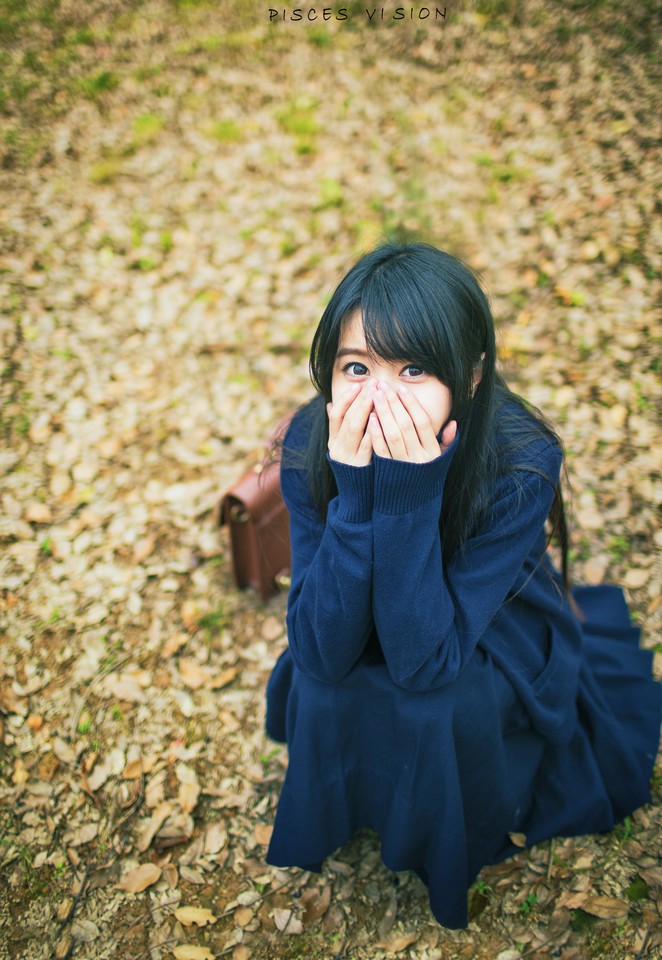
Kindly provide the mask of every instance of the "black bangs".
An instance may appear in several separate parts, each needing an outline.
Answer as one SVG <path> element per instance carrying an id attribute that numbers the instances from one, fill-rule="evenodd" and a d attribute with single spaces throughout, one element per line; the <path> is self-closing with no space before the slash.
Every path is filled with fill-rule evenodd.
<path id="1" fill-rule="evenodd" d="M 414 362 L 452 388 L 461 375 L 446 333 L 446 326 L 437 312 L 435 304 L 422 288 L 421 277 L 412 276 L 404 262 L 391 262 L 388 279 L 379 271 L 368 280 L 362 292 L 361 301 L 354 314 L 361 312 L 364 335 L 369 352 L 388 361 L 405 361 Z"/>

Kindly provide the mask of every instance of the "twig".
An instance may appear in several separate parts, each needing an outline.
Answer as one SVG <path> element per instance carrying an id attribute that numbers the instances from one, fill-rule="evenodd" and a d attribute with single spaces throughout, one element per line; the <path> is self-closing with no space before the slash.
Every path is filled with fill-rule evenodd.
<path id="1" fill-rule="evenodd" d="M 647 927 L 641 947 L 636 955 L 635 960 L 641 960 L 641 959 L 646 951 L 650 935 L 650 927 L 651 926 Z"/>
<path id="2" fill-rule="evenodd" d="M 554 837 L 550 841 L 549 853 L 547 869 L 546 878 L 548 882 L 551 878 L 554 860 Z"/>
<path id="3" fill-rule="evenodd" d="M 86 889 L 89 875 L 91 869 L 91 865 L 87 863 L 79 891 L 76 895 L 68 912 L 64 919 L 60 922 L 60 926 L 58 932 L 58 937 L 61 935 L 66 925 L 72 918 L 78 905 L 81 900 Z"/>

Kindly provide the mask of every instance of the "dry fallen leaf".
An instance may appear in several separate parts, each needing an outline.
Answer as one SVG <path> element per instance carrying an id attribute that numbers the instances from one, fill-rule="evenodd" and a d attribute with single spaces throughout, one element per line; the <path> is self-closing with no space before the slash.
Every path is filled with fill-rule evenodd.
<path id="1" fill-rule="evenodd" d="M 234 914 L 234 920 L 241 928 L 249 924 L 253 918 L 253 912 L 247 907 L 243 907 L 239 906 Z"/>
<path id="2" fill-rule="evenodd" d="M 155 545 L 154 539 L 152 537 L 146 537 L 135 542 L 134 549 L 133 562 L 138 565 L 151 554 Z"/>
<path id="3" fill-rule="evenodd" d="M 161 868 L 154 864 L 150 863 L 142 864 L 126 873 L 122 878 L 118 884 L 119 888 L 131 893 L 139 893 L 159 880 L 162 872 Z"/>
<path id="4" fill-rule="evenodd" d="M 205 855 L 214 855 L 220 852 L 225 846 L 227 842 L 227 833 L 223 821 L 217 821 L 209 825 L 205 834 L 204 851 Z"/>
<path id="5" fill-rule="evenodd" d="M 165 658 L 169 658 L 175 654 L 189 639 L 189 635 L 183 632 L 179 632 L 172 635 L 164 644 L 161 650 L 161 655 Z"/>
<path id="6" fill-rule="evenodd" d="M 125 676 L 119 677 L 115 674 L 110 674 L 104 681 L 104 686 L 117 699 L 140 703 L 145 703 L 145 695 L 140 686 L 135 679 Z"/>
<path id="7" fill-rule="evenodd" d="M 509 837 L 512 843 L 516 846 L 522 848 L 526 848 L 526 838 L 525 834 L 521 833 L 510 833 Z"/>
<path id="8" fill-rule="evenodd" d="M 273 829 L 273 825 L 259 824 L 255 827 L 254 833 L 257 843 L 263 845 L 268 845 L 270 842 Z"/>
<path id="9" fill-rule="evenodd" d="M 415 932 L 403 933 L 405 932 L 395 932 L 383 941 L 375 945 L 376 946 L 391 953 L 397 953 L 404 950 L 418 939 L 419 933 Z"/>
<path id="10" fill-rule="evenodd" d="M 187 906 L 176 909 L 174 912 L 175 917 L 185 926 L 195 925 L 202 926 L 216 923 L 218 918 L 208 909 L 198 907 Z"/>
<path id="11" fill-rule="evenodd" d="M 234 667 L 229 667 L 213 678 L 212 679 L 209 685 L 210 689 L 217 690 L 223 688 L 234 680 L 237 674 L 237 669 Z"/>
<path id="12" fill-rule="evenodd" d="M 51 511 L 47 504 L 39 502 L 34 502 L 29 504 L 24 514 L 24 518 L 27 522 L 42 523 L 51 523 L 53 518 Z"/>
<path id="13" fill-rule="evenodd" d="M 307 926 L 319 920 L 326 912 L 330 904 L 331 894 L 331 887 L 328 883 L 321 892 L 316 890 L 305 890 L 302 895 L 301 900 L 303 908 L 303 924 Z"/>
<path id="14" fill-rule="evenodd" d="M 283 933 L 292 934 L 302 934 L 303 928 L 301 921 L 295 917 L 292 910 L 288 909 L 274 908 L 271 914 L 278 930 Z"/>
<path id="15" fill-rule="evenodd" d="M 206 947 L 202 947 L 194 945 L 183 945 L 173 948 L 173 954 L 177 960 L 215 960 L 215 955 L 209 951 Z"/>
<path id="16" fill-rule="evenodd" d="M 178 798 L 180 805 L 185 813 L 191 813 L 197 804 L 201 789 L 198 783 L 180 783 L 178 794 Z"/>
<path id="17" fill-rule="evenodd" d="M 262 635 L 265 640 L 272 641 L 278 638 L 283 632 L 284 627 L 281 621 L 275 616 L 271 615 L 265 619 L 262 628 Z"/>
<path id="18" fill-rule="evenodd" d="M 626 571 L 623 581 L 626 587 L 634 589 L 644 586 L 648 581 L 650 577 L 651 571 L 646 569 L 631 568 Z"/>
<path id="19" fill-rule="evenodd" d="M 162 801 L 154 810 L 150 819 L 139 837 L 136 845 L 139 852 L 143 852 L 148 849 L 154 837 L 166 819 L 170 814 L 172 807 L 171 803 L 167 801 Z"/>
<path id="20" fill-rule="evenodd" d="M 188 600 L 183 603 L 180 611 L 180 615 L 185 627 L 190 630 L 194 627 L 200 615 L 200 612 L 195 602 L 191 600 Z"/>
<path id="21" fill-rule="evenodd" d="M 143 774 L 150 772 L 158 758 L 155 754 L 149 757 L 140 757 L 127 763 L 122 773 L 122 779 L 137 779 Z"/>
<path id="22" fill-rule="evenodd" d="M 598 896 L 589 896 L 584 901 L 581 908 L 586 912 L 602 919 L 613 920 L 618 920 L 626 918 L 629 912 L 629 906 L 626 902 L 614 898 Z"/>
<path id="23" fill-rule="evenodd" d="M 185 685 L 192 689 L 197 689 L 209 681 L 210 677 L 210 671 L 206 668 L 201 666 L 194 660 L 187 658 L 180 661 L 179 666 L 181 677 Z"/>

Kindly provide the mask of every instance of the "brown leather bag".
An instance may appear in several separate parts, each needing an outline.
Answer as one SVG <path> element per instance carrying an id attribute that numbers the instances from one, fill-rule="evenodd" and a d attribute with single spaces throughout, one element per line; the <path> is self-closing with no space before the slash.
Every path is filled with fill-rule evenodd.
<path id="1" fill-rule="evenodd" d="M 220 524 L 227 523 L 229 529 L 232 561 L 235 580 L 239 588 L 250 586 L 257 588 L 262 599 L 266 600 L 284 586 L 289 585 L 290 560 L 289 515 L 282 498 L 280 483 L 280 464 L 270 457 L 276 437 L 283 435 L 292 415 L 280 422 L 268 442 L 267 453 L 261 462 L 247 471 L 243 476 L 222 498 L 220 506 Z"/>

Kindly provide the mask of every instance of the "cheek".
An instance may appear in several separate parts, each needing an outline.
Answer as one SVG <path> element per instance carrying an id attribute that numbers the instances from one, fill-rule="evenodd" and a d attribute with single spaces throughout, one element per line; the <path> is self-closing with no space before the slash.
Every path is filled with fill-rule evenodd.
<path id="1" fill-rule="evenodd" d="M 439 433 L 447 421 L 451 410 L 450 391 L 441 385 L 436 384 L 432 387 L 419 394 L 418 398 L 421 405 L 428 415 L 436 434 Z"/>

